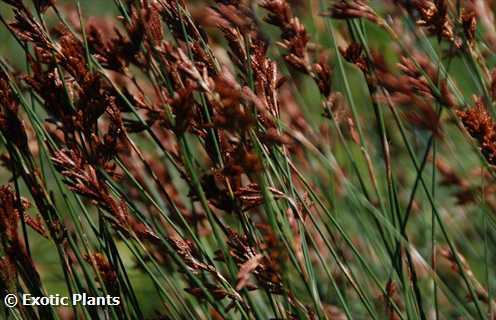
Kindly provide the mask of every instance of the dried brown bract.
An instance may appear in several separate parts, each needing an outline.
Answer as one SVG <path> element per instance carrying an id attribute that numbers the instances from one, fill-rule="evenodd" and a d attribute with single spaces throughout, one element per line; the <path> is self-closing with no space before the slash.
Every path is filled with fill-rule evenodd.
<path id="1" fill-rule="evenodd" d="M 225 297 L 229 295 L 227 291 L 221 287 L 210 284 L 206 284 L 205 288 L 208 292 L 211 295 L 217 300 L 221 300 L 225 298 Z M 189 288 L 185 288 L 184 290 L 199 299 L 203 300 L 207 299 L 207 295 L 202 287 L 191 287 Z"/>
<path id="2" fill-rule="evenodd" d="M 464 126 L 472 137 L 478 141 L 482 153 L 489 163 L 496 166 L 496 125 L 490 114 L 488 112 L 482 98 L 477 98 L 475 104 L 475 105 L 464 111 L 457 111 L 457 115 L 461 120 Z"/>
<path id="3" fill-rule="evenodd" d="M 17 277 L 17 270 L 15 265 L 15 261 L 14 261 L 10 258 L 7 256 L 0 258 L 0 286 L 6 289 L 7 290 L 15 290 L 15 288 Z"/>
<path id="4" fill-rule="evenodd" d="M 108 289 L 112 290 L 116 290 L 117 280 L 117 275 L 113 267 L 108 260 L 102 253 L 96 252 L 85 256 L 85 260 L 90 263 L 94 262 L 97 269 L 104 283 Z"/>
<path id="5" fill-rule="evenodd" d="M 296 68 L 303 71 L 307 71 L 310 66 L 307 50 L 309 39 L 305 28 L 298 18 L 294 16 L 288 4 L 285 0 L 269 0 L 261 3 L 260 6 L 269 11 L 269 15 L 265 19 L 268 23 L 272 24 L 280 28 L 282 41 L 281 46 L 286 49 L 289 53 L 283 57 L 287 62 Z"/>
<path id="6" fill-rule="evenodd" d="M 361 71 L 365 73 L 368 72 L 368 63 L 366 58 L 364 55 L 363 48 L 360 44 L 352 42 L 346 49 L 344 49 L 340 48 L 340 51 L 343 57 L 349 62 L 356 65 Z"/>
<path id="7" fill-rule="evenodd" d="M 33 261 L 26 251 L 24 242 L 22 242 L 18 230 L 20 220 L 25 208 L 23 206 L 22 202 L 17 196 L 9 185 L 0 186 L 0 237 L 1 241 L 0 246 L 5 256 L 0 259 L 0 265 L 4 267 L 0 271 L 0 279 L 8 286 L 14 285 L 11 282 L 19 270 L 25 281 L 29 280 L 34 282 L 39 283 L 39 276 L 35 268 Z"/>
<path id="8" fill-rule="evenodd" d="M 40 24 L 30 15 L 28 11 L 24 10 L 14 10 L 14 21 L 9 24 L 10 27 L 20 40 L 30 42 L 37 46 L 47 50 L 53 49 L 53 46 L 51 42 Z"/>
<path id="9" fill-rule="evenodd" d="M 452 41 L 454 37 L 453 24 L 449 18 L 448 8 L 448 4 L 446 0 L 416 0 L 412 2 L 420 13 L 421 19 L 417 22 L 419 26 L 426 27 L 430 33 L 437 36 L 439 40 L 446 39 Z"/>
<path id="10" fill-rule="evenodd" d="M 281 31 L 281 36 L 282 40 L 280 45 L 289 52 L 283 56 L 287 63 L 299 71 L 307 74 L 313 78 L 317 85 L 322 95 L 326 97 L 330 95 L 331 79 L 331 71 L 326 56 L 322 51 L 316 60 L 310 53 L 310 39 L 304 26 L 300 21 L 293 13 L 287 1 L 283 0 L 266 0 L 259 5 L 269 11 L 269 15 L 264 19 L 269 23 L 278 27 Z"/>
<path id="11" fill-rule="evenodd" d="M 150 4 L 147 2 L 145 6 L 141 11 L 141 20 L 145 27 L 145 31 L 147 32 L 147 36 L 152 45 L 158 46 L 162 42 L 164 35 L 163 36 L 162 25 L 160 15 L 160 7 L 158 3 Z"/>
<path id="12" fill-rule="evenodd" d="M 180 39 L 181 41 L 188 42 L 188 35 L 193 39 L 201 39 L 202 37 L 199 27 L 195 26 L 190 18 L 185 14 L 184 9 L 185 4 L 181 1 L 176 1 L 158 0 L 158 6 L 160 14 L 167 26 L 174 36 L 175 39 Z"/>
<path id="13" fill-rule="evenodd" d="M 134 233 L 142 238 L 152 241 L 157 241 L 157 236 L 145 225 L 129 214 L 125 200 L 118 201 L 111 196 L 108 188 L 98 171 L 94 166 L 88 163 L 75 151 L 60 150 L 54 152 L 52 159 L 56 168 L 66 179 L 66 183 L 70 189 L 79 194 L 90 199 L 101 208 L 110 213 L 114 217 L 111 221 L 116 228 L 128 234 Z"/>
<path id="14" fill-rule="evenodd" d="M 273 293 L 278 294 L 284 294 L 284 289 L 283 284 L 272 259 L 268 257 L 260 255 L 257 250 L 249 245 L 247 236 L 238 234 L 230 229 L 228 244 L 231 249 L 229 253 L 240 267 L 240 274 L 241 278 L 239 279 L 238 286 L 244 285 L 247 280 L 243 277 L 247 277 L 243 273 L 252 273 L 255 277 L 259 285 Z"/>
<path id="15" fill-rule="evenodd" d="M 23 122 L 18 115 L 19 108 L 17 99 L 11 89 L 8 77 L 0 70 L 0 129 L 5 137 L 14 143 L 15 146 L 23 152 L 29 152 L 27 133 Z"/>
<path id="16" fill-rule="evenodd" d="M 234 4 L 224 4 L 218 1 L 217 9 L 220 14 L 228 23 L 230 25 L 234 26 L 243 32 L 249 32 L 253 27 L 253 21 L 250 10 L 245 6 L 238 3 Z"/>
<path id="17" fill-rule="evenodd" d="M 475 40 L 477 25 L 477 19 L 476 12 L 473 10 L 469 9 L 465 9 L 462 13 L 461 15 L 461 19 L 464 33 L 468 43 L 473 46 Z"/>
<path id="18" fill-rule="evenodd" d="M 25 213 L 24 215 L 25 223 L 29 226 L 40 235 L 48 239 L 49 237 L 48 232 L 45 227 L 42 219 L 41 216 L 32 217 L 28 215 Z"/>
<path id="19" fill-rule="evenodd" d="M 427 57 L 418 53 L 414 53 L 411 58 L 401 57 L 400 62 L 397 66 L 401 73 L 400 75 L 394 74 L 383 64 L 377 64 L 374 62 L 377 83 L 389 93 L 387 98 L 380 96 L 377 97 L 379 102 L 393 103 L 400 106 L 403 106 L 406 113 L 407 120 L 416 127 L 434 132 L 438 136 L 442 136 L 441 125 L 438 113 L 436 110 L 436 103 L 449 107 L 454 107 L 456 104 L 453 96 L 445 80 L 438 80 L 439 76 L 437 69 Z M 439 83 L 440 90 L 434 90 L 434 84 Z"/>
<path id="20" fill-rule="evenodd" d="M 318 59 L 318 62 L 313 64 L 312 69 L 312 76 L 318 87 L 321 93 L 325 97 L 329 97 L 331 94 L 331 83 L 332 71 L 329 63 L 329 59 L 326 53 L 321 53 Z"/>
<path id="21" fill-rule="evenodd" d="M 36 7 L 40 12 L 44 12 L 50 7 L 54 5 L 55 5 L 56 0 L 35 0 L 32 2 L 34 2 Z"/>
<path id="22" fill-rule="evenodd" d="M 176 252 L 182 259 L 185 264 L 194 271 L 201 271 L 199 270 L 207 271 L 211 271 L 216 269 L 207 264 L 203 263 L 201 258 L 199 254 L 195 248 L 192 242 L 188 240 L 184 240 L 178 237 L 174 238 L 170 238 L 169 241 L 172 247 Z"/>
<path id="23" fill-rule="evenodd" d="M 10 186 L 0 186 L 0 229 L 2 236 L 3 243 L 7 246 L 13 246 L 9 249 L 17 250 L 20 243 L 19 242 L 18 232 L 17 232 L 20 215 L 18 206 L 18 202 L 15 195 Z"/>
<path id="24" fill-rule="evenodd" d="M 335 19 L 345 19 L 364 18 L 374 23 L 379 23 L 380 19 L 368 4 L 366 0 L 354 0 L 348 1 L 344 0 L 340 0 L 334 4 L 326 15 L 327 15 Z"/>
<path id="25" fill-rule="evenodd" d="M 457 191 L 453 195 L 455 196 L 458 205 L 462 205 L 471 204 L 475 203 L 477 199 L 476 194 L 478 190 L 474 188 L 469 184 L 469 180 L 462 177 L 457 173 L 455 169 L 450 166 L 447 162 L 441 159 L 436 159 L 436 167 L 441 175 L 441 179 L 440 184 L 447 186 L 456 187 Z"/>
<path id="26" fill-rule="evenodd" d="M 57 56 L 61 63 L 64 67 L 78 82 L 83 83 L 88 80 L 89 76 L 89 71 L 87 67 L 87 63 L 85 55 L 84 47 L 80 40 L 76 38 L 74 34 L 69 31 L 64 29 L 60 38 L 59 37 L 60 52 Z"/>

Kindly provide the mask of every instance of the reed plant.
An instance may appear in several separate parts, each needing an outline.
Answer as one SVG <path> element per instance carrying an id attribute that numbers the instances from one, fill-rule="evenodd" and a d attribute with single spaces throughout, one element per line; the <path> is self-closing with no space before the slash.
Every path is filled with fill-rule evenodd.
<path id="1" fill-rule="evenodd" d="M 496 54 L 495 3 L 482 0 L 306 0 L 191 0 L 1 0 L 0 5 L 0 36 L 5 45 L 0 50 L 0 295 L 119 297 L 119 305 L 21 305 L 9 308 L 0 303 L 1 318 L 20 319 L 496 319 L 495 289 L 496 283 Z"/>

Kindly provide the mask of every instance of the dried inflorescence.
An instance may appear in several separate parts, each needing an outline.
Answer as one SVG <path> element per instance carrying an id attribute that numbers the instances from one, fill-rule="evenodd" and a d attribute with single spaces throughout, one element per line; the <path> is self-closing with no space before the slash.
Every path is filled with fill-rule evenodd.
<path id="1" fill-rule="evenodd" d="M 330 12 L 328 13 L 332 18 L 339 19 L 348 19 L 363 18 L 368 20 L 374 23 L 379 23 L 380 19 L 368 4 L 366 0 L 355 0 L 349 1 L 343 0 L 339 0 L 330 8 Z"/>
<path id="2" fill-rule="evenodd" d="M 444 38 L 449 40 L 453 40 L 454 34 L 453 28 L 453 24 L 449 18 L 448 9 L 448 2 L 445 0 L 439 0 L 429 1 L 417 0 L 413 2 L 413 6 L 415 6 L 421 15 L 421 19 L 417 23 L 421 26 L 426 27 L 431 34 L 436 35 L 440 39 Z"/>
<path id="3" fill-rule="evenodd" d="M 102 253 L 96 252 L 91 254 L 84 257 L 86 261 L 92 264 L 94 263 L 94 266 L 98 271 L 102 280 L 108 289 L 115 292 L 118 285 L 117 280 L 117 275 L 114 267 Z"/>
<path id="4" fill-rule="evenodd" d="M 44 12 L 50 7 L 55 5 L 56 1 L 57 0 L 33 0 L 34 6 L 35 4 L 36 9 L 43 13 Z M 23 1 L 24 0 L 3 0 L 1 1 L 12 6 L 18 9 L 24 10 L 25 8 Z"/>
<path id="5" fill-rule="evenodd" d="M 41 225 L 37 225 L 37 221 L 28 219 L 25 213 L 28 204 L 17 196 L 10 185 L 4 185 L 0 187 L 0 237 L 1 241 L 0 248 L 4 255 L 0 260 L 0 286 L 3 290 L 8 289 L 12 290 L 15 285 L 15 280 L 19 273 L 25 281 L 30 281 L 33 283 L 39 283 L 40 279 L 33 261 L 28 253 L 26 249 L 26 244 L 21 240 L 22 238 L 18 230 L 22 218 L 26 224 L 32 225 L 35 232 L 37 229 L 44 230 Z"/>
<path id="6" fill-rule="evenodd" d="M 457 103 L 446 79 L 441 79 L 438 70 L 426 56 L 415 51 L 411 57 L 400 56 L 400 61 L 397 66 L 401 73 L 399 74 L 394 73 L 387 65 L 383 63 L 380 56 L 374 56 L 372 60 L 375 77 L 377 84 L 387 92 L 386 94 L 379 93 L 376 97 L 377 101 L 381 102 L 390 103 L 404 107 L 408 121 L 418 128 L 428 130 L 434 133 L 438 136 L 442 135 L 440 119 L 436 105 L 451 108 L 455 107 Z"/>
<path id="7" fill-rule="evenodd" d="M 198 251 L 190 240 L 184 240 L 180 238 L 177 237 L 168 239 L 168 241 L 176 253 L 181 257 L 184 262 L 192 271 L 197 272 L 201 270 L 206 271 L 215 271 L 215 268 L 212 266 L 203 262 L 201 257 Z"/>
<path id="8" fill-rule="evenodd" d="M 13 246 L 9 250 L 15 250 L 19 249 L 20 241 L 17 230 L 18 228 L 20 216 L 18 205 L 19 203 L 16 198 L 15 194 L 9 186 L 2 186 L 0 189 L 0 229 L 2 236 L 3 244 L 9 246 Z"/>
<path id="9" fill-rule="evenodd" d="M 260 6 L 269 11 L 269 15 L 264 19 L 269 23 L 274 25 L 281 29 L 281 35 L 282 41 L 281 46 L 289 52 L 285 57 L 286 61 L 296 68 L 305 71 L 310 66 L 308 54 L 308 48 L 309 38 L 304 26 L 301 23 L 298 18 L 294 17 L 291 9 L 286 1 L 283 0 L 263 1 Z"/>
<path id="10" fill-rule="evenodd" d="M 79 194 L 92 200 L 101 208 L 113 215 L 112 223 L 121 231 L 129 235 L 134 233 L 143 238 L 152 241 L 156 241 L 157 237 L 148 227 L 129 214 L 127 206 L 123 200 L 119 201 L 112 197 L 108 188 L 101 175 L 94 166 L 88 163 L 77 153 L 73 151 L 64 151 L 60 150 L 55 152 L 52 158 L 54 164 L 61 174 L 66 178 L 66 182 L 70 189 Z"/>
<path id="11" fill-rule="evenodd" d="M 44 29 L 23 6 L 22 9 L 14 11 L 14 21 L 9 24 L 9 27 L 20 40 L 34 43 L 36 46 L 45 50 L 54 50 L 54 47 Z"/>
<path id="12" fill-rule="evenodd" d="M 475 105 L 466 110 L 460 110 L 456 112 L 468 132 L 472 137 L 478 141 L 482 153 L 487 160 L 492 165 L 496 165 L 496 124 L 489 113 L 484 103 L 483 98 L 476 98 Z"/>
<path id="13" fill-rule="evenodd" d="M 241 235 L 232 230 L 229 230 L 229 238 L 227 243 L 230 248 L 230 254 L 234 260 L 240 267 L 240 272 L 238 275 L 238 281 L 237 288 L 245 287 L 248 280 L 247 277 L 251 272 L 257 280 L 257 284 L 272 293 L 279 294 L 286 292 L 274 260 L 257 252 L 258 250 L 248 244 L 248 237 L 245 235 Z"/>
<path id="14" fill-rule="evenodd" d="M 471 9 L 466 9 L 462 12 L 461 16 L 461 20 L 465 37 L 466 37 L 467 41 L 470 45 L 474 45 L 476 36 L 477 24 L 477 16 L 475 10 Z"/>
<path id="15" fill-rule="evenodd" d="M 281 36 L 282 40 L 280 44 L 288 53 L 283 56 L 287 63 L 298 70 L 311 76 L 317 84 L 322 95 L 328 98 L 331 88 L 331 71 L 325 54 L 323 52 L 318 59 L 312 59 L 310 52 L 310 39 L 304 26 L 297 17 L 295 17 L 289 4 L 286 0 L 266 0 L 259 5 L 269 11 L 269 15 L 264 19 L 269 23 L 278 27 L 281 31 Z"/>
<path id="16" fill-rule="evenodd" d="M 454 188 L 453 195 L 456 200 L 456 204 L 460 206 L 475 205 L 483 198 L 485 204 L 494 212 L 496 212 L 496 199 L 494 195 L 495 186 L 490 172 L 476 168 L 470 172 L 470 177 L 476 177 L 479 179 L 469 179 L 464 177 L 452 166 L 445 160 L 440 159 L 436 159 L 435 165 L 441 176 L 440 183 L 443 186 Z M 478 180 L 484 181 L 483 186 L 478 185 Z"/>
<path id="17" fill-rule="evenodd" d="M 369 65 L 366 57 L 365 56 L 363 48 L 360 44 L 354 42 L 350 43 L 346 49 L 340 48 L 341 55 L 345 58 L 345 60 L 351 63 L 356 65 L 363 73 L 369 73 Z"/>
<path id="18" fill-rule="evenodd" d="M 5 73 L 0 70 L 0 129 L 6 138 L 11 140 L 17 148 L 18 148 L 22 151 L 28 151 L 28 140 L 25 127 L 18 114 L 19 108 L 18 102 L 12 89 L 10 83 L 10 81 Z"/>

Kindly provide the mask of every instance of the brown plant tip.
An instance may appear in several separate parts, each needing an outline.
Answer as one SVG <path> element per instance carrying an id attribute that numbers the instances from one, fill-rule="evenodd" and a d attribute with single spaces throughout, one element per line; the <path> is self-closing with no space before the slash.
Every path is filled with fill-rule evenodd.
<path id="1" fill-rule="evenodd" d="M 265 18 L 267 22 L 280 28 L 282 41 L 280 45 L 288 51 L 289 53 L 284 56 L 285 60 L 294 67 L 299 70 L 306 71 L 309 67 L 307 48 L 309 38 L 305 28 L 298 18 L 294 16 L 288 3 L 284 0 L 265 0 L 260 5 L 261 7 L 269 11 L 269 15 Z"/>
<path id="2" fill-rule="evenodd" d="M 193 271 L 212 271 L 216 269 L 214 267 L 201 261 L 202 260 L 192 241 L 188 240 L 181 239 L 180 237 L 172 237 L 168 239 L 168 241 L 173 249 L 182 259 L 185 264 Z"/>
<path id="3" fill-rule="evenodd" d="M 19 241 L 17 229 L 20 215 L 17 205 L 17 200 L 15 195 L 11 187 L 7 185 L 8 186 L 0 186 L 0 231 L 4 242 L 9 244 L 15 247 L 19 245 Z"/>
<path id="4" fill-rule="evenodd" d="M 15 288 L 18 272 L 17 274 L 17 269 L 14 260 L 7 256 L 5 256 L 0 258 L 0 283 L 2 283 L 4 287 L 5 286 L 7 290 L 15 290 Z"/>
<path id="5" fill-rule="evenodd" d="M 24 215 L 25 223 L 29 226 L 40 235 L 48 239 L 49 237 L 48 232 L 45 227 L 42 220 L 41 216 L 32 217 L 26 214 Z"/>
<path id="6" fill-rule="evenodd" d="M 372 8 L 366 3 L 369 1 L 361 0 L 353 0 L 349 1 L 341 0 L 332 5 L 328 13 L 323 14 L 335 19 L 343 19 L 341 20 L 360 18 L 364 18 L 374 23 L 380 23 L 380 18 L 376 14 Z"/>
<path id="7" fill-rule="evenodd" d="M 221 300 L 225 298 L 225 297 L 229 295 L 227 291 L 224 289 L 218 286 L 211 284 L 207 284 L 204 288 L 198 287 L 191 287 L 183 289 L 185 290 L 185 291 L 199 299 L 204 300 L 208 299 L 207 298 L 207 293 L 204 291 L 206 290 L 213 298 L 217 300 Z"/>
<path id="8" fill-rule="evenodd" d="M 440 173 L 441 177 L 440 184 L 444 186 L 452 186 L 458 189 L 452 194 L 456 199 L 458 205 L 463 205 L 472 204 L 476 203 L 477 199 L 477 194 L 481 192 L 480 188 L 475 188 L 471 186 L 468 180 L 463 178 L 457 173 L 455 169 L 450 166 L 447 162 L 442 160 L 438 158 L 435 163 L 436 167 Z M 488 197 L 488 203 L 490 203 L 489 194 L 488 190 L 483 192 L 488 193 L 486 196 Z"/>
<path id="9" fill-rule="evenodd" d="M 456 111 L 464 126 L 472 137 L 478 141 L 482 153 L 487 160 L 492 165 L 496 165 L 496 124 L 487 110 L 482 98 L 478 97 L 476 100 L 475 104 L 466 111 Z"/>
<path id="10" fill-rule="evenodd" d="M 363 47 L 360 44 L 352 42 L 346 49 L 340 48 L 341 55 L 343 56 L 345 60 L 353 64 L 354 64 L 364 73 L 368 71 L 368 63 L 363 51 Z"/>
<path id="11" fill-rule="evenodd" d="M 421 17 L 421 19 L 417 21 L 418 26 L 426 27 L 429 32 L 434 35 L 440 40 L 443 38 L 451 41 L 454 37 L 453 24 L 449 18 L 448 7 L 448 2 L 445 0 L 414 0 L 413 4 L 419 12 Z"/>
<path id="12" fill-rule="evenodd" d="M 238 275 L 238 282 L 237 286 L 241 288 L 245 286 L 248 280 L 247 278 L 248 274 L 253 274 L 256 279 L 258 285 L 275 294 L 284 294 L 284 289 L 283 284 L 274 261 L 269 257 L 264 256 L 258 253 L 256 249 L 249 245 L 248 240 L 246 235 L 241 235 L 230 229 L 228 230 L 229 236 L 228 245 L 230 249 L 229 253 L 240 268 Z"/>
<path id="13" fill-rule="evenodd" d="M 318 87 L 320 92 L 324 97 L 328 97 L 332 94 L 331 89 L 331 85 L 332 71 L 328 61 L 328 57 L 326 53 L 322 53 L 319 58 L 318 62 L 313 64 L 311 76 L 312 76 Z"/>
<path id="14" fill-rule="evenodd" d="M 114 269 L 114 268 L 103 254 L 97 252 L 85 256 L 84 259 L 88 262 L 92 264 L 94 263 L 97 270 L 108 289 L 112 290 L 116 290 L 117 278 L 117 274 Z"/>
<path id="15" fill-rule="evenodd" d="M 477 18 L 475 10 L 468 9 L 464 9 L 461 15 L 461 20 L 463 28 L 464 33 L 468 43 L 473 46 L 475 40 L 477 25 Z"/>
<path id="16" fill-rule="evenodd" d="M 270 12 L 264 20 L 267 22 L 278 27 L 281 31 L 281 37 L 282 41 L 278 44 L 288 52 L 283 55 L 284 60 L 290 65 L 299 71 L 312 77 L 323 96 L 328 97 L 331 92 L 331 70 L 328 63 L 327 55 L 323 52 L 316 58 L 310 54 L 311 43 L 305 27 L 293 13 L 291 8 L 288 2 L 284 0 L 266 0 L 261 2 L 260 6 Z"/>
<path id="17" fill-rule="evenodd" d="M 36 7 L 40 12 L 44 12 L 50 7 L 55 5 L 56 1 L 54 0 L 35 0 L 32 2 L 34 2 Z"/>
<path id="18" fill-rule="evenodd" d="M 6 258 L 0 260 L 8 269 L 6 270 L 0 269 L 0 278 L 5 277 L 10 278 L 14 276 L 15 270 L 18 266 L 32 281 L 39 281 L 39 275 L 38 275 L 31 257 L 27 254 L 24 241 L 22 243 L 18 232 L 18 228 L 21 217 L 27 207 L 27 203 L 18 198 L 10 185 L 0 186 L 0 236 L 2 248 Z"/>
<path id="19" fill-rule="evenodd" d="M 8 139 L 23 152 L 29 152 L 27 132 L 23 122 L 18 115 L 19 107 L 17 99 L 11 88 L 7 75 L 0 70 L 0 129 L 6 138 Z"/>
<path id="20" fill-rule="evenodd" d="M 433 132 L 439 137 L 443 137 L 442 133 L 442 123 L 440 117 L 435 107 L 436 103 L 450 108 L 456 106 L 455 98 L 448 85 L 446 79 L 439 79 L 439 74 L 438 70 L 424 54 L 414 52 L 411 57 L 401 56 L 397 67 L 401 73 L 399 75 L 392 72 L 384 64 L 376 62 L 377 58 L 372 61 L 375 68 L 376 77 L 378 84 L 388 91 L 387 97 L 378 94 L 376 98 L 378 102 L 392 103 L 402 107 L 409 122 L 416 127 Z M 439 83 L 438 87 L 435 87 L 434 83 Z"/>
<path id="21" fill-rule="evenodd" d="M 15 10 L 14 15 L 14 21 L 9 24 L 9 26 L 17 36 L 20 40 L 30 42 L 39 47 L 46 49 L 53 49 L 53 45 L 44 31 L 42 26 L 25 10 Z"/>

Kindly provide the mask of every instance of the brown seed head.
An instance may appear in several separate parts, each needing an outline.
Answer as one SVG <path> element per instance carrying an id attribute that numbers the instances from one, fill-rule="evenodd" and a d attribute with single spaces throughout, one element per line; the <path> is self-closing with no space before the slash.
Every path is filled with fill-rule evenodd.
<path id="1" fill-rule="evenodd" d="M 354 0 L 350 1 L 340 0 L 331 7 L 330 11 L 327 15 L 335 19 L 344 19 L 364 18 L 374 23 L 379 23 L 380 19 L 372 9 L 372 8 L 368 6 L 367 1 L 363 0 Z"/>
<path id="2" fill-rule="evenodd" d="M 482 98 L 477 98 L 474 106 L 465 111 L 457 111 L 457 114 L 470 135 L 479 142 L 479 145 L 483 154 L 489 163 L 496 166 L 496 125 L 486 108 Z"/>

